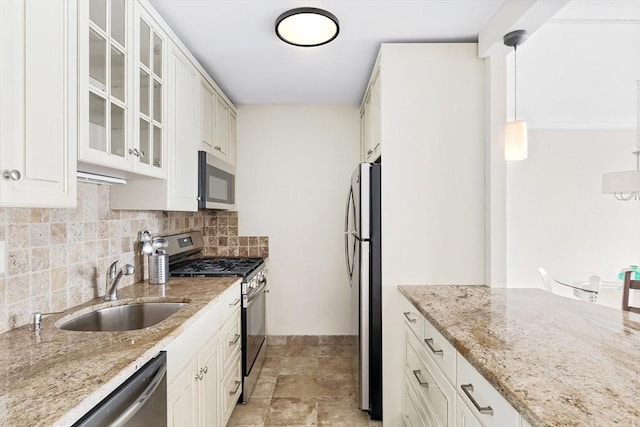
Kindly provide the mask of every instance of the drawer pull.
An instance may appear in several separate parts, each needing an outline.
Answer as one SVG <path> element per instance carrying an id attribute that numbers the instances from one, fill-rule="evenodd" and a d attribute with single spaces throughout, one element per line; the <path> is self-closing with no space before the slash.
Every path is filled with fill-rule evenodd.
<path id="1" fill-rule="evenodd" d="M 474 406 L 479 412 L 481 414 L 493 415 L 493 410 L 490 406 L 482 407 L 479 405 L 471 393 L 473 390 L 473 384 L 462 384 L 461 388 L 465 394 L 467 396 Z"/>
<path id="2" fill-rule="evenodd" d="M 233 301 L 235 302 L 230 303 L 229 306 L 234 306 L 238 305 L 238 304 L 241 300 L 242 299 L 238 298 Z"/>
<path id="3" fill-rule="evenodd" d="M 403 313 L 405 317 L 408 321 L 410 323 L 416 323 L 417 321 L 417 319 L 412 318 L 409 316 L 410 312 L 405 312 Z"/>
<path id="4" fill-rule="evenodd" d="M 413 370 L 413 373 L 418 382 L 418 384 L 422 387 L 427 388 L 429 387 L 429 383 L 425 381 L 425 382 L 422 381 L 419 376 L 421 372 L 421 370 Z"/>
<path id="5" fill-rule="evenodd" d="M 442 356 L 443 355 L 443 351 L 442 349 L 436 350 L 433 346 L 433 339 L 431 338 L 427 338 L 429 339 L 424 339 L 425 344 L 426 344 L 433 354 L 440 355 Z"/>
<path id="6" fill-rule="evenodd" d="M 242 335 L 236 334 L 235 335 L 233 340 L 229 342 L 229 346 L 233 346 L 233 345 L 237 344 L 238 341 L 241 336 Z"/>
<path id="7" fill-rule="evenodd" d="M 208 370 L 208 366 L 205 366 L 202 370 L 203 373 L 206 374 L 207 374 Z"/>
<path id="8" fill-rule="evenodd" d="M 241 381 L 235 381 L 235 385 L 236 383 L 234 390 L 230 391 L 229 394 L 232 395 L 236 394 L 241 384 Z"/>

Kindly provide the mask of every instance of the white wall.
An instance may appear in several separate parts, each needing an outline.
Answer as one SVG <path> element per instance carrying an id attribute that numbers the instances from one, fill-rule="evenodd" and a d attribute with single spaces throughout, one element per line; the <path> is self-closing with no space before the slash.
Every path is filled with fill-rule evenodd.
<path id="1" fill-rule="evenodd" d="M 612 195 L 601 194 L 601 176 L 603 172 L 631 169 L 635 168 L 635 158 L 630 154 L 635 138 L 635 132 L 630 130 L 534 130 L 529 132 L 529 157 L 526 161 L 509 163 L 507 167 L 507 274 L 509 287 L 539 287 L 543 284 L 536 268 L 543 266 L 551 276 L 574 277 L 583 272 L 585 281 L 589 274 L 599 273 L 613 278 L 621 267 L 640 262 L 640 203 L 636 201 L 624 202 L 616 201 Z"/>
<path id="2" fill-rule="evenodd" d="M 402 284 L 483 284 L 484 278 L 484 64 L 477 56 L 477 44 L 382 44 L 381 56 L 382 180 L 382 255 L 384 424 L 391 426 L 401 426 L 402 333 L 401 295 L 396 288 Z"/>
<path id="3" fill-rule="evenodd" d="M 561 20 L 547 23 L 531 36 L 518 50 L 518 115 L 528 120 L 530 128 L 586 128 L 607 129 L 624 127 L 633 128 L 635 124 L 636 82 L 640 77 L 640 21 L 627 21 Z M 513 63 L 509 62 L 509 71 L 513 72 Z M 514 99 L 511 93 L 508 101 Z"/>
<path id="4" fill-rule="evenodd" d="M 238 111 L 238 149 L 237 158 L 239 210 L 239 233 L 245 235 L 269 235 L 269 264 L 268 335 L 332 335 L 353 334 L 350 322 L 350 294 L 344 259 L 344 242 L 343 237 L 344 207 L 351 174 L 359 161 L 359 114 L 357 106 L 347 105 L 240 105 Z"/>
<path id="5" fill-rule="evenodd" d="M 624 15 L 626 20 L 617 20 L 607 14 L 607 5 L 623 5 L 623 2 L 591 3 L 572 2 L 569 8 L 538 30 L 518 51 L 518 115 L 529 122 L 529 159 L 507 164 L 507 281 L 509 287 L 540 287 L 542 282 L 537 270 L 542 265 L 552 276 L 575 279 L 595 273 L 614 278 L 619 268 L 640 262 L 640 202 L 616 202 L 612 195 L 601 195 L 601 173 L 633 169 L 636 159 L 630 154 L 635 144 L 636 80 L 640 78 L 640 32 L 639 9 L 635 8 L 635 15 Z M 512 61 L 507 70 L 512 74 Z"/>

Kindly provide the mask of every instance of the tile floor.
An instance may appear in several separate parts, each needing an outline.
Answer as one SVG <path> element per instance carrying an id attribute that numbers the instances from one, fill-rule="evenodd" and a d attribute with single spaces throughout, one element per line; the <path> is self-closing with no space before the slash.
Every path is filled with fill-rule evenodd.
<path id="1" fill-rule="evenodd" d="M 270 340 L 264 365 L 249 403 L 237 406 L 227 426 L 232 427 L 265 426 L 286 426 L 293 427 L 320 426 L 343 427 L 373 426 L 381 427 L 383 423 L 370 420 L 367 414 L 358 409 L 356 398 L 356 390 L 354 372 L 357 354 L 356 347 L 343 340 L 336 339 L 332 340 L 319 337 L 289 337 L 281 340 Z"/>

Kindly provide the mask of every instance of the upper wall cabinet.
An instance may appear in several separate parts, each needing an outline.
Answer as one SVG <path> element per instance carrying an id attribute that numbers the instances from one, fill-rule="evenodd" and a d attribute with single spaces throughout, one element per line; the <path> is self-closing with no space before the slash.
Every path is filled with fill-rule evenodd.
<path id="1" fill-rule="evenodd" d="M 236 113 L 226 100 L 206 79 L 202 78 L 200 89 L 201 111 L 201 140 L 199 145 L 199 149 L 207 152 L 235 166 L 236 146 L 236 135 L 237 117 Z"/>
<path id="2" fill-rule="evenodd" d="M 380 110 L 381 106 L 380 97 L 380 67 L 376 65 L 372 74 L 361 108 L 361 143 L 362 161 L 367 162 L 373 162 L 381 156 L 381 151 L 382 147 L 381 140 L 381 121 Z"/>
<path id="3" fill-rule="evenodd" d="M 93 0 L 80 2 L 80 29 L 79 33 L 80 63 L 80 128 L 81 136 L 78 154 L 80 162 L 120 171 L 161 178 L 166 176 L 164 153 L 164 113 L 165 103 L 164 62 L 166 37 L 151 17 L 135 2 L 123 0 Z"/>
<path id="4" fill-rule="evenodd" d="M 0 4 L 0 55 L 3 59 L 0 64 L 0 206 L 50 207 L 73 207 L 76 203 L 76 153 L 78 137 L 77 129 L 77 24 L 78 2 L 68 0 L 55 0 L 43 2 L 12 0 L 2 0 Z"/>
<path id="5" fill-rule="evenodd" d="M 139 145 L 131 150 L 135 157 L 134 172 L 149 176 L 162 177 L 166 176 L 165 159 L 166 134 L 164 125 L 166 113 L 165 104 L 165 86 L 166 70 L 165 66 L 166 38 L 165 34 L 144 9 L 136 2 L 136 12 L 135 27 L 137 54 L 134 80 L 137 91 L 136 116 L 134 122 L 134 137 Z"/>
<path id="6" fill-rule="evenodd" d="M 168 176 L 166 180 L 150 179 L 138 179 L 130 180 L 127 185 L 115 186 L 111 189 L 111 209 L 145 210 L 197 211 L 197 143 L 200 136 L 198 129 L 200 80 L 198 71 L 195 66 L 177 46 L 170 42 L 168 50 L 168 75 L 166 80 L 170 88 L 167 119 L 167 160 Z"/>

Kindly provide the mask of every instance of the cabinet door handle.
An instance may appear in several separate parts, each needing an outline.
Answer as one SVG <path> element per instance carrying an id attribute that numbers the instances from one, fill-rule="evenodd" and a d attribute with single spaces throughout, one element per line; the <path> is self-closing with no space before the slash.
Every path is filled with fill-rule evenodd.
<path id="1" fill-rule="evenodd" d="M 412 318 L 409 316 L 410 312 L 405 312 L 403 313 L 405 317 L 408 321 L 410 323 L 416 323 L 417 321 L 417 319 Z"/>
<path id="2" fill-rule="evenodd" d="M 429 383 L 425 381 L 424 383 L 420 378 L 421 370 L 414 370 L 412 371 L 416 379 L 421 387 L 427 388 L 429 387 Z"/>
<path id="3" fill-rule="evenodd" d="M 221 146 L 217 145 L 215 147 L 214 145 L 214 150 L 219 151 L 221 151 Z"/>
<path id="4" fill-rule="evenodd" d="M 139 157 L 140 155 L 140 151 L 139 153 L 138 149 L 134 148 L 135 149 L 129 149 L 129 154 Z"/>
<path id="5" fill-rule="evenodd" d="M 235 302 L 230 303 L 229 306 L 234 306 L 238 305 L 238 304 L 241 300 L 242 299 L 238 298 L 233 301 Z"/>
<path id="6" fill-rule="evenodd" d="M 236 334 L 235 335 L 233 340 L 229 342 L 229 346 L 233 346 L 233 345 L 237 344 L 238 341 L 241 336 L 242 335 Z"/>
<path id="7" fill-rule="evenodd" d="M 481 407 L 477 402 L 471 393 L 473 392 L 473 386 L 470 382 L 470 384 L 464 384 L 460 386 L 462 390 L 469 399 L 474 406 L 478 411 L 481 414 L 493 415 L 493 410 L 491 406 Z"/>
<path id="8" fill-rule="evenodd" d="M 374 152 L 380 145 L 380 143 L 378 143 L 374 146 L 374 150 L 373 148 Z"/>
<path id="9" fill-rule="evenodd" d="M 202 371 L 205 375 L 208 371 L 208 367 L 206 365 L 202 370 Z"/>
<path id="10" fill-rule="evenodd" d="M 425 343 L 432 352 L 434 354 L 443 356 L 443 351 L 442 349 L 436 350 L 433 346 L 433 339 L 431 338 L 427 338 L 429 339 L 424 339 L 424 341 Z"/>
<path id="11" fill-rule="evenodd" d="M 15 170 L 8 171 L 10 170 L 6 170 L 3 172 L 3 176 L 5 179 L 9 179 L 13 181 L 19 181 L 21 178 L 21 173 L 17 170 L 13 169 Z"/>
<path id="12" fill-rule="evenodd" d="M 370 149 L 368 150 L 367 151 L 367 157 L 371 155 L 373 152 L 374 151 Z"/>
<path id="13" fill-rule="evenodd" d="M 204 376 L 202 372 L 202 368 L 199 373 L 195 377 L 196 380 L 202 380 Z"/>
<path id="14" fill-rule="evenodd" d="M 235 385 L 236 383 L 234 390 L 230 391 L 229 394 L 232 395 L 236 394 L 241 384 L 241 381 L 235 381 Z"/>

